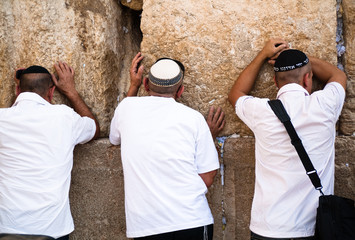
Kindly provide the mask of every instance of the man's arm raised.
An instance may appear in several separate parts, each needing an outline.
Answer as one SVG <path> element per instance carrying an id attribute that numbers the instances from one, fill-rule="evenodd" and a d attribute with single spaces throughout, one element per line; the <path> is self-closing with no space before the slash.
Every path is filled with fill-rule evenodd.
<path id="1" fill-rule="evenodd" d="M 71 104 L 73 108 L 79 115 L 83 117 L 85 116 L 90 118 L 94 120 L 96 125 L 96 131 L 94 137 L 91 139 L 93 140 L 99 137 L 100 131 L 99 123 L 83 100 L 75 88 L 74 77 L 74 69 L 65 62 L 58 62 L 54 67 L 58 75 L 58 80 L 52 73 L 52 78 L 55 85 L 59 90 L 63 94 L 67 97 Z"/>
<path id="2" fill-rule="evenodd" d="M 327 62 L 317 58 L 313 57 L 309 57 L 311 63 L 312 69 L 312 71 L 316 78 L 321 82 L 325 84 L 332 82 L 337 82 L 341 84 L 343 86 L 344 90 L 346 90 L 346 86 L 347 78 L 344 72 L 339 69 L 333 65 Z"/>
<path id="3" fill-rule="evenodd" d="M 234 106 L 235 106 L 237 100 L 241 97 L 245 95 L 249 94 L 253 87 L 262 66 L 267 59 L 270 63 L 276 59 L 280 52 L 287 48 L 288 48 L 288 43 L 281 39 L 272 39 L 267 42 L 262 50 L 258 54 L 250 64 L 244 69 L 235 82 L 230 91 L 228 98 L 229 102 Z"/>

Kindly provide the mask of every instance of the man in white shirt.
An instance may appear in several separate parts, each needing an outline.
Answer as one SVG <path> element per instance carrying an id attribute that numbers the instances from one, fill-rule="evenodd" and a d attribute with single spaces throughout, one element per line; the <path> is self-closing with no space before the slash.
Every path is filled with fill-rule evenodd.
<path id="1" fill-rule="evenodd" d="M 26 69 L 17 70 L 15 77 L 18 97 L 12 107 L 0 109 L 0 238 L 12 234 L 23 234 L 25 239 L 30 239 L 36 235 L 43 235 L 62 240 L 69 240 L 69 233 L 75 230 L 69 204 L 69 191 L 73 158 L 73 150 L 76 144 L 85 143 L 99 136 L 99 124 L 74 87 L 74 69 L 65 63 L 60 62 L 54 65 L 58 75 L 58 79 L 46 69 L 40 66 L 32 66 Z M 70 102 L 74 110 L 65 105 L 50 105 L 56 86 L 65 95 Z"/>
<path id="2" fill-rule="evenodd" d="M 345 97 L 346 77 L 344 73 L 329 63 L 313 57 L 307 57 L 303 52 L 293 49 L 288 49 L 288 43 L 281 39 L 271 39 L 264 47 L 250 64 L 245 68 L 236 81 L 229 94 L 229 101 L 235 108 L 238 116 L 253 132 L 255 136 L 255 156 L 256 160 L 255 169 L 255 190 L 251 213 L 251 239 L 255 240 L 268 239 L 313 239 L 315 227 L 316 209 L 318 205 L 319 192 L 315 190 L 307 175 L 300 159 L 292 144 L 284 126 L 278 119 L 268 104 L 268 99 L 248 96 L 253 86 L 262 66 L 266 60 L 274 67 L 275 75 L 274 80 L 279 89 L 277 97 L 283 104 L 311 160 L 321 179 L 324 194 L 333 194 L 334 176 L 334 157 L 335 125 L 340 114 Z M 311 93 L 313 75 L 326 87 L 322 90 Z"/>
<path id="3" fill-rule="evenodd" d="M 160 59 L 151 68 L 149 72 L 149 78 L 144 78 L 143 83 L 149 96 L 135 97 L 142 82 L 143 66 L 137 67 L 143 58 L 139 52 L 132 61 L 131 74 L 131 85 L 126 98 L 118 105 L 111 123 L 110 138 L 111 143 L 117 145 L 121 144 L 121 151 L 124 174 L 125 190 L 125 203 L 127 234 L 128 238 L 151 240 L 203 240 L 212 239 L 213 231 L 213 218 L 205 195 L 208 187 L 212 184 L 219 165 L 218 156 L 209 127 L 204 118 L 200 113 L 176 101 L 183 92 L 184 88 L 182 84 L 184 73 L 184 67 L 180 62 L 170 59 Z M 211 129 L 214 136 L 224 127 L 224 114 L 219 108 L 215 114 L 210 112 L 208 119 L 214 125 Z"/>

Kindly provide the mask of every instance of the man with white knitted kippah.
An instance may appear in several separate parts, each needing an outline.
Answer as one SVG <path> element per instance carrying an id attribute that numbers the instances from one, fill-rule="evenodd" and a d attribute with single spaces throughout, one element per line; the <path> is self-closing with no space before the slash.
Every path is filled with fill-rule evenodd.
<path id="1" fill-rule="evenodd" d="M 274 68 L 275 73 L 274 80 L 278 90 L 277 97 L 283 104 L 314 166 L 317 170 L 323 186 L 323 190 L 326 195 L 334 193 L 334 159 L 335 125 L 340 114 L 345 99 L 346 75 L 341 70 L 329 63 L 313 57 L 308 57 L 301 51 L 294 49 L 288 49 L 289 44 L 285 40 L 279 39 L 270 39 L 255 58 L 241 73 L 229 93 L 229 101 L 235 109 L 237 115 L 253 132 L 255 136 L 255 190 L 251 213 L 251 240 L 294 240 L 314 239 L 316 216 L 316 209 L 318 205 L 319 192 L 315 190 L 308 176 L 284 126 L 274 113 L 268 103 L 269 99 L 254 97 L 249 95 L 263 65 L 267 60 Z M 313 74 L 321 84 L 326 85 L 323 89 L 312 93 L 312 80 Z"/>
<path id="2" fill-rule="evenodd" d="M 225 124 L 224 119 L 224 114 L 219 107 L 216 112 L 211 108 L 207 120 L 198 112 L 176 101 L 182 94 L 184 90 L 183 82 L 184 72 L 184 66 L 178 61 L 166 58 L 158 60 L 150 69 L 148 77 L 143 79 L 143 65 L 138 66 L 144 57 L 139 53 L 133 59 L 130 71 L 131 84 L 126 98 L 118 105 L 111 123 L 110 135 L 109 137 L 112 144 L 117 145 L 121 144 L 121 154 L 124 172 L 125 192 L 125 203 L 127 234 L 128 238 L 151 240 L 203 240 L 212 239 L 213 233 L 213 218 L 206 197 L 207 188 L 211 186 L 219 166 L 218 156 L 213 140 Z M 135 97 L 143 80 L 144 87 L 149 96 Z"/>

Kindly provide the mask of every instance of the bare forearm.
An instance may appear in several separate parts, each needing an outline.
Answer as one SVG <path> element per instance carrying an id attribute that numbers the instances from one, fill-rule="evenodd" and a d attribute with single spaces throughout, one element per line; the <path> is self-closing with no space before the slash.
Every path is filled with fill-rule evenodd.
<path id="1" fill-rule="evenodd" d="M 340 83 L 346 90 L 346 81 L 347 79 L 345 73 L 333 65 L 327 62 L 317 58 L 313 57 L 309 57 L 311 63 L 312 69 L 312 71 L 316 78 L 321 82 L 325 84 L 331 82 L 336 82 Z"/>
<path id="2" fill-rule="evenodd" d="M 288 43 L 281 39 L 270 39 L 259 53 L 255 58 L 242 72 L 237 79 L 232 88 L 229 94 L 228 99 L 233 106 L 235 106 L 236 101 L 242 96 L 249 94 L 253 87 L 262 66 L 267 59 L 269 63 L 274 62 L 280 53 L 282 51 L 288 48 Z"/>
<path id="3" fill-rule="evenodd" d="M 139 89 L 139 87 L 136 87 L 131 85 L 127 93 L 127 97 L 136 96 L 137 96 Z"/>
<path id="4" fill-rule="evenodd" d="M 253 87 L 259 72 L 263 64 L 267 58 L 261 51 L 252 62 L 244 69 L 235 82 L 230 91 L 228 98 L 229 102 L 234 106 L 238 98 L 245 95 L 249 94 Z"/>
<path id="5" fill-rule="evenodd" d="M 218 170 L 214 170 L 206 173 L 199 174 L 199 175 L 202 179 L 207 187 L 210 187 L 213 183 L 215 175 L 216 177 L 217 171 Z"/>

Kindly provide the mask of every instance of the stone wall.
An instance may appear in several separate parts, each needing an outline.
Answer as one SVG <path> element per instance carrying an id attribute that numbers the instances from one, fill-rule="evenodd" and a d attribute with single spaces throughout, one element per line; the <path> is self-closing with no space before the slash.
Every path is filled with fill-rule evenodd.
<path id="1" fill-rule="evenodd" d="M 37 64 L 54 71 L 53 64 L 59 60 L 67 62 L 74 67 L 76 75 L 76 87 L 86 103 L 90 106 L 100 122 L 103 137 L 107 136 L 109 123 L 116 105 L 117 96 L 122 96 L 128 88 L 128 71 L 131 60 L 138 50 L 141 39 L 141 34 L 139 30 L 139 13 L 123 7 L 115 1 L 109 0 L 84 1 L 70 0 L 47 1 L 39 0 L 2 0 L 0 4 L 0 34 L 1 72 L 0 107 L 10 106 L 15 97 L 13 75 L 14 69 Z M 68 103 L 57 93 L 54 99 L 54 103 Z"/>
<path id="2" fill-rule="evenodd" d="M 288 0 L 254 1 L 190 0 L 64 0 L 1 0 L 0 8 L 0 107 L 9 107 L 15 99 L 13 76 L 15 68 L 37 64 L 42 65 L 53 71 L 53 63 L 59 60 L 67 61 L 76 70 L 76 85 L 79 92 L 98 118 L 101 126 L 101 139 L 76 147 L 70 198 L 76 229 L 70 239 L 126 239 L 125 232 L 123 176 L 120 158 L 120 147 L 111 146 L 107 138 L 109 125 L 118 97 L 122 100 L 128 88 L 130 61 L 139 49 L 145 56 L 144 65 L 149 66 L 158 58 L 165 56 L 175 58 L 183 62 L 186 66 L 185 89 L 181 102 L 206 115 L 210 105 L 222 106 L 227 115 L 227 125 L 221 135 L 231 137 L 226 140 L 223 162 L 225 166 L 224 186 L 222 186 L 220 173 L 209 191 L 208 197 L 215 219 L 215 240 L 248 239 L 249 233 L 248 227 L 254 184 L 254 138 L 250 130 L 240 121 L 227 101 L 227 94 L 238 75 L 256 55 L 266 40 L 272 37 L 281 37 L 290 41 L 292 47 L 301 49 L 307 53 L 337 64 L 336 35 L 337 20 L 336 0 L 313 1 L 305 0 L 296 1 Z M 355 50 L 355 2 L 351 0 L 342 0 L 338 14 L 342 17 L 344 38 L 345 54 L 339 58 L 349 78 L 346 101 L 339 123 L 339 135 L 336 140 L 336 193 L 355 199 L 355 117 Z M 272 68 L 265 65 L 257 81 L 253 94 L 262 97 L 274 98 L 277 90 L 272 81 Z M 53 102 L 67 104 L 66 100 L 57 92 Z M 142 88 L 139 94 L 144 95 Z"/>

